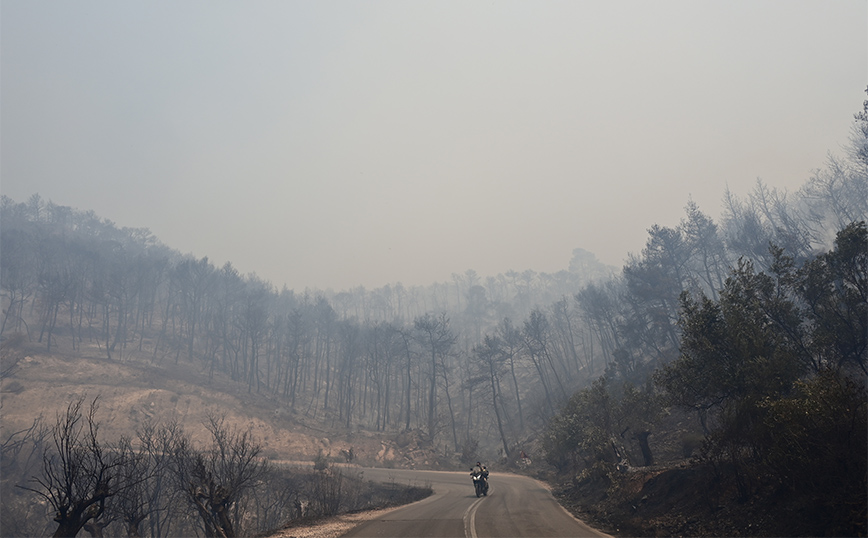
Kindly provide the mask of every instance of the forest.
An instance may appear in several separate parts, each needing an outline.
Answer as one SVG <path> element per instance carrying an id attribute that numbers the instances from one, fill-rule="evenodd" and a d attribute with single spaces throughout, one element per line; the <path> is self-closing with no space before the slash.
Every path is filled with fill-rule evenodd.
<path id="1" fill-rule="evenodd" d="M 601 264 L 592 253 L 576 248 L 569 268 L 554 274 L 512 271 L 484 277 L 471 270 L 454 274 L 451 282 L 405 288 L 399 283 L 372 290 L 290 290 L 236 270 L 230 262 L 220 267 L 169 248 L 146 229 L 121 227 L 92 213 L 44 201 L 37 193 L 24 202 L 0 199 L 0 261 L 3 309 L 0 338 L 22 338 L 55 353 L 61 333 L 73 348 L 95 345 L 106 359 L 123 362 L 133 353 L 149 355 L 154 364 L 184 361 L 197 367 L 204 385 L 216 375 L 227 376 L 250 393 L 267 393 L 292 413 L 336 428 L 391 432 L 413 431 L 443 455 L 442 466 L 481 454 L 512 466 L 521 452 L 533 453 L 575 484 L 601 479 L 613 484 L 620 469 L 657 464 L 654 440 L 674 412 L 696 417 L 702 439 L 692 458 L 712 468 L 719 483 L 733 483 L 738 500 L 745 503 L 771 489 L 785 496 L 807 493 L 826 510 L 824 528 L 847 534 L 866 531 L 866 337 L 868 325 L 868 101 L 842 157 L 833 155 L 794 193 L 780 192 L 759 180 L 749 194 L 724 192 L 721 217 L 716 221 L 689 199 L 677 226 L 650 225 L 644 249 L 629 256 L 621 270 Z M 215 418 L 215 443 L 232 441 Z M 86 423 L 88 414 L 80 401 L 68 411 Z"/>

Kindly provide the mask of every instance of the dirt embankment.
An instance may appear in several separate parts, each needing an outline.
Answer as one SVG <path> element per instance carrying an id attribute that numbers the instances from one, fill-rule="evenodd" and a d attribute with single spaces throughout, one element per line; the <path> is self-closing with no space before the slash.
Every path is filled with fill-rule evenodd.
<path id="1" fill-rule="evenodd" d="M 4 366 L 12 364 L 0 385 L 3 417 L 0 435 L 26 428 L 40 415 L 50 426 L 69 403 L 81 398 L 89 401 L 98 397 L 97 420 L 100 426 L 100 436 L 108 441 L 133 435 L 146 424 L 176 421 L 191 435 L 195 442 L 205 443 L 210 437 L 204 425 L 209 416 L 224 417 L 226 425 L 244 430 L 249 428 L 263 447 L 265 456 L 276 461 L 313 461 L 320 453 L 331 461 L 352 461 L 363 465 L 417 468 L 436 466 L 437 458 L 420 433 L 415 431 L 398 434 L 348 430 L 322 410 L 289 407 L 283 402 L 220 375 L 209 376 L 207 370 L 173 357 L 156 358 L 148 354 L 127 353 L 123 360 L 106 360 L 104 351 L 95 346 L 71 350 L 71 345 L 57 345 L 58 352 L 46 353 L 43 346 L 22 344 L 4 359 Z"/>

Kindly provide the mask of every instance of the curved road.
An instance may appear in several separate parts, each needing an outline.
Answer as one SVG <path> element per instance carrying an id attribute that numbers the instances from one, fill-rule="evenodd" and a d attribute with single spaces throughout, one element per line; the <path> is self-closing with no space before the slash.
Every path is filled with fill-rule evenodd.
<path id="1" fill-rule="evenodd" d="M 567 512 L 541 483 L 524 476 L 491 472 L 489 496 L 476 498 L 469 472 L 450 472 L 374 469 L 366 468 L 361 470 L 365 479 L 381 482 L 422 485 L 430 484 L 434 491 L 433 496 L 390 512 L 378 518 L 362 523 L 344 535 L 348 537 L 448 537 L 462 538 L 509 537 L 611 537 L 586 525 Z"/>

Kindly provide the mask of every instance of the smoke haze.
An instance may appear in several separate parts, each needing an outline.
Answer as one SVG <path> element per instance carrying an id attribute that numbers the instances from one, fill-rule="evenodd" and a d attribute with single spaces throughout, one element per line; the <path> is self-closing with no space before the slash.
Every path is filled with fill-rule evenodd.
<path id="1" fill-rule="evenodd" d="M 122 226 L 147 227 L 168 246 L 257 274 L 278 286 L 344 289 L 358 285 L 427 284 L 471 268 L 484 276 L 514 269 L 553 272 L 567 267 L 573 248 L 582 247 L 613 266 L 642 248 L 648 226 L 676 224 L 689 197 L 716 218 L 725 188 L 745 194 L 759 177 L 773 187 L 794 190 L 848 139 L 852 115 L 863 102 L 868 62 L 868 6 L 862 1 L 677 2 L 388 2 L 120 3 L 104 1 L 56 2 L 2 2 L 0 42 L 2 69 L 0 192 L 22 202 L 35 192 L 57 204 L 92 210 Z"/>

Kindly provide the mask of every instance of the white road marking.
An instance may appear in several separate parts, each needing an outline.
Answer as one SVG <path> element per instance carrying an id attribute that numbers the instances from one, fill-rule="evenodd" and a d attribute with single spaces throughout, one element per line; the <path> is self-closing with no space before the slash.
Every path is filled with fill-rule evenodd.
<path id="1" fill-rule="evenodd" d="M 475 528 L 475 517 L 477 508 L 479 504 L 485 497 L 479 497 L 465 512 L 463 518 L 465 529 L 465 538 L 478 538 Z"/>

